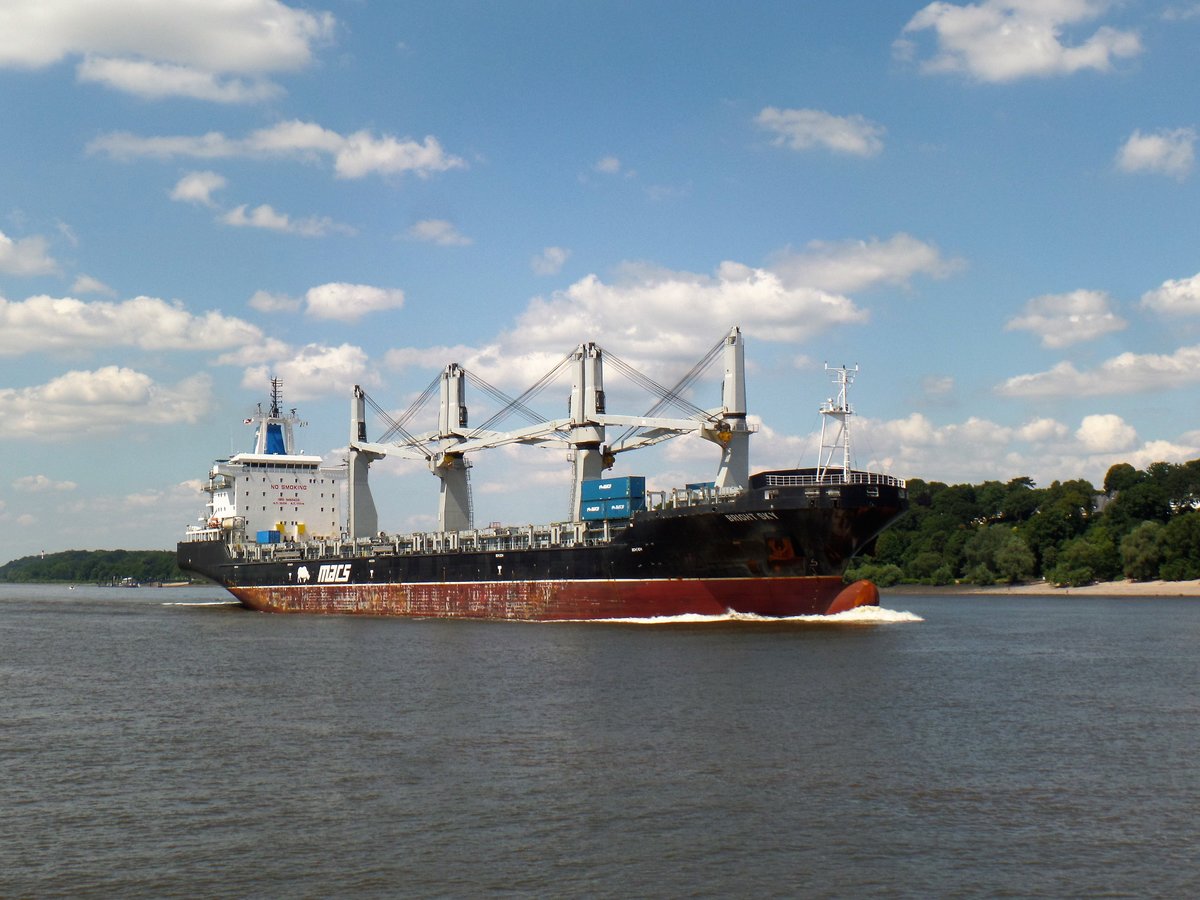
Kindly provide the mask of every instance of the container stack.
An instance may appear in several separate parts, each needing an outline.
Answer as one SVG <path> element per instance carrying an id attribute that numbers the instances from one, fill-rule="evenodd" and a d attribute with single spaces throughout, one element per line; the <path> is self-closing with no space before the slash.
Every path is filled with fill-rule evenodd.
<path id="1" fill-rule="evenodd" d="M 581 491 L 581 517 L 583 521 L 621 520 L 630 518 L 633 513 L 646 508 L 644 476 L 626 476 L 617 478 L 583 480 Z"/>

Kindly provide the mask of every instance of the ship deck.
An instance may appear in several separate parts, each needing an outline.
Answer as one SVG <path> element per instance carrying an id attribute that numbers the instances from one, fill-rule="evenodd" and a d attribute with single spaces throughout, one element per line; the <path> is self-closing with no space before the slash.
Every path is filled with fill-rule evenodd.
<path id="1" fill-rule="evenodd" d="M 204 527 L 190 530 L 184 542 L 224 542 L 231 563 L 264 563 L 440 554 L 496 553 L 609 546 L 619 542 L 632 523 L 662 521 L 692 516 L 699 511 L 720 514 L 733 521 L 743 516 L 752 517 L 776 508 L 831 507 L 887 505 L 889 495 L 904 495 L 905 483 L 900 479 L 863 471 L 852 471 L 849 478 L 824 476 L 815 469 L 797 469 L 756 473 L 748 490 L 721 490 L 709 485 L 647 492 L 647 508 L 631 518 L 535 525 L 528 524 L 443 532 L 379 533 L 371 537 L 297 540 L 284 537 L 280 543 L 257 543 L 235 528 Z"/>

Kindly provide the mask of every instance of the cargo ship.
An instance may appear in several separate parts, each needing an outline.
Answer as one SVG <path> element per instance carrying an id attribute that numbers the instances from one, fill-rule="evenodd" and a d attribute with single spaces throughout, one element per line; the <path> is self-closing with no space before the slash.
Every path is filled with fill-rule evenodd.
<path id="1" fill-rule="evenodd" d="M 256 425 L 255 450 L 215 461 L 208 476 L 206 513 L 177 546 L 179 567 L 219 583 L 248 608 L 258 611 L 541 621 L 658 618 L 692 614 L 779 617 L 834 614 L 878 602 L 878 590 L 869 582 L 843 583 L 844 567 L 908 507 L 904 480 L 852 467 L 848 391 L 858 368 L 829 368 L 839 392 L 823 404 L 820 449 L 816 467 L 750 472 L 749 444 L 756 428 L 746 420 L 743 336 L 733 327 L 677 385 L 665 389 L 638 375 L 661 398 L 646 414 L 630 416 L 606 412 L 603 362 L 629 368 L 592 342 L 578 345 L 539 385 L 568 370 L 573 376 L 568 415 L 511 430 L 493 430 L 498 415 L 474 430 L 467 424 L 466 383 L 479 383 L 459 364 L 448 364 L 417 402 L 439 395 L 438 428 L 416 436 L 404 429 L 414 410 L 393 421 L 358 385 L 352 390 L 347 457 L 341 465 L 325 466 L 321 457 L 295 452 L 295 428 L 304 423 L 282 408 L 281 383 L 273 379 L 269 405 L 244 422 Z M 566 448 L 573 469 L 568 518 L 548 524 L 474 525 L 467 454 L 512 443 Z M 368 477 L 371 464 L 387 454 L 423 461 L 440 481 L 437 531 L 396 534 L 381 531 Z M 619 454 L 681 435 L 700 436 L 721 452 L 713 480 L 648 491 L 644 476 L 606 476 Z M 684 396 L 698 376 L 718 359 L 724 364 L 720 406 L 707 410 L 691 405 Z M 389 426 L 377 441 L 367 440 L 367 404 L 383 416 Z M 505 406 L 537 420 L 529 406 L 533 389 Z M 669 407 L 684 411 L 675 417 L 660 414 Z"/>

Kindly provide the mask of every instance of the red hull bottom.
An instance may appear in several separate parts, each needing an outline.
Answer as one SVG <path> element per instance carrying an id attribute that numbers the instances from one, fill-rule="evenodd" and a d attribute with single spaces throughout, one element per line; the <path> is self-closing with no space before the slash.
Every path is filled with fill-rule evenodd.
<path id="1" fill-rule="evenodd" d="M 789 578 L 636 581 L 630 580 L 317 585 L 252 587 L 234 586 L 227 589 L 246 606 L 259 611 L 278 612 L 538 621 L 649 618 L 688 615 L 722 615 L 733 612 L 773 617 L 834 614 L 860 606 L 879 604 L 879 592 L 871 582 L 860 581 L 847 585 L 836 575 Z"/>

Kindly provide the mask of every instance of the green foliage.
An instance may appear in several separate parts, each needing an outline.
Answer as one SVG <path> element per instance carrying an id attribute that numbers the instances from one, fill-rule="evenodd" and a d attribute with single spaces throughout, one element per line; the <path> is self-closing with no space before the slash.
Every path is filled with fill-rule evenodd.
<path id="1" fill-rule="evenodd" d="M 1006 493 L 1000 507 L 1001 519 L 1005 521 L 1016 522 L 1024 522 L 1035 514 L 1042 499 L 1044 492 L 1035 490 L 1033 480 L 1024 477 L 1011 480 L 1006 486 Z"/>
<path id="2" fill-rule="evenodd" d="M 993 572 L 985 565 L 981 563 L 974 566 L 966 575 L 966 580 L 976 585 L 983 586 L 989 586 L 995 584 L 996 578 Z"/>
<path id="3" fill-rule="evenodd" d="M 1163 559 L 1160 569 L 1160 577 L 1165 580 L 1191 580 L 1200 578 L 1200 511 L 1191 510 L 1174 518 L 1163 527 L 1161 547 Z"/>
<path id="4" fill-rule="evenodd" d="M 948 585 L 955 583 L 955 578 L 953 570 L 947 565 L 942 565 L 931 574 L 926 583 L 937 586 Z"/>
<path id="5" fill-rule="evenodd" d="M 1143 521 L 1167 522 L 1171 515 L 1170 498 L 1164 486 L 1144 479 L 1117 493 L 1115 499 L 1104 509 L 1104 517 L 1113 532 L 1122 536 L 1130 532 Z"/>
<path id="6" fill-rule="evenodd" d="M 1071 566 L 1060 563 L 1046 574 L 1046 580 L 1059 587 L 1080 587 L 1093 583 L 1096 579 L 1091 569 L 1085 566 Z"/>
<path id="7" fill-rule="evenodd" d="M 28 583 L 33 582 L 62 582 L 107 584 L 127 578 L 143 583 L 186 581 L 189 577 L 176 566 L 176 554 L 172 551 L 144 551 L 106 550 L 92 551 L 71 550 L 50 554 L 24 557 L 0 566 L 0 582 Z"/>
<path id="8" fill-rule="evenodd" d="M 863 579 L 871 581 L 880 587 L 890 587 L 900 583 L 903 579 L 904 575 L 903 571 L 897 566 L 889 564 L 877 564 L 864 561 L 860 558 L 853 561 L 851 567 L 847 569 L 844 575 L 844 580 L 848 583 Z"/>
<path id="9" fill-rule="evenodd" d="M 994 559 L 995 570 L 1002 581 L 1009 583 L 1023 582 L 1032 578 L 1036 570 L 1036 559 L 1032 551 L 1021 537 L 1015 533 L 996 551 Z"/>
<path id="10" fill-rule="evenodd" d="M 873 557 L 877 562 L 895 564 L 899 564 L 907 557 L 911 540 L 911 533 L 894 527 L 880 535 L 876 542 Z"/>
<path id="11" fill-rule="evenodd" d="M 1097 580 L 1111 580 L 1121 574 L 1121 561 L 1117 547 L 1109 532 L 1101 525 L 1097 525 L 1086 534 L 1069 542 L 1059 553 L 1054 572 L 1070 574 L 1064 580 L 1074 584 L 1080 583 L 1079 578 L 1087 578 L 1082 584 Z"/>
<path id="12" fill-rule="evenodd" d="M 1137 526 L 1120 541 L 1120 551 L 1124 574 L 1127 578 L 1137 581 L 1146 581 L 1158 578 L 1161 564 L 1163 560 L 1163 527 L 1159 522 L 1147 521 Z"/>
<path id="13" fill-rule="evenodd" d="M 1145 476 L 1128 463 L 1120 463 L 1111 466 L 1106 475 L 1103 484 L 1103 488 L 1106 494 L 1113 495 L 1118 492 L 1127 489 L 1142 480 Z"/>
<path id="14" fill-rule="evenodd" d="M 917 479 L 909 480 L 910 513 L 879 538 L 873 555 L 855 560 L 854 576 L 876 579 L 870 571 L 916 583 L 948 584 L 960 579 L 979 584 L 1012 583 L 1043 577 L 1056 584 L 1076 586 L 1114 578 L 1200 580 L 1200 459 L 1181 464 L 1153 463 L 1143 472 L 1126 463 L 1114 465 L 1105 476 L 1103 496 L 1088 480 L 1074 479 L 1039 489 L 1029 477 L 971 485 L 949 485 Z M 1107 503 L 1097 512 L 1097 497 Z"/>
<path id="15" fill-rule="evenodd" d="M 977 529 L 965 543 L 963 550 L 964 563 L 973 573 L 983 568 L 993 579 L 1011 583 L 1027 580 L 1035 573 L 1036 558 L 1025 540 L 1013 526 L 997 524 Z M 975 580 L 969 573 L 968 578 Z"/>
<path id="16" fill-rule="evenodd" d="M 949 566 L 945 566 L 942 554 L 930 550 L 926 550 L 918 553 L 904 568 L 904 574 L 906 579 L 918 582 L 930 583 L 930 581 L 938 570 L 944 568 L 950 571 Z M 954 574 L 951 572 L 951 581 Z"/>

